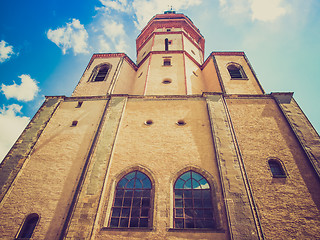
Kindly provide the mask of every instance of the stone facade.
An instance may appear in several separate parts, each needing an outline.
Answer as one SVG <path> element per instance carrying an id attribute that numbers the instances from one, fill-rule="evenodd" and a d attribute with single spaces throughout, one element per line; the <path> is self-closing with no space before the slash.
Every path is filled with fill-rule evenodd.
<path id="1" fill-rule="evenodd" d="M 0 239 L 11 239 L 21 237 L 23 225 L 30 214 L 39 215 L 31 239 L 267 239 L 320 239 L 320 138 L 290 93 L 265 93 L 256 76 L 244 52 L 214 52 L 204 61 L 204 39 L 191 20 L 182 14 L 169 12 L 154 16 L 137 38 L 137 64 L 122 53 L 94 54 L 71 97 L 59 96 L 47 97 L 44 103 L 3 161 L 0 166 Z M 210 228 L 177 228 L 175 221 L 175 195 L 174 188 L 177 178 L 189 171 L 196 172 L 206 179 L 210 189 L 215 226 Z M 149 224 L 146 228 L 110 227 L 117 183 L 131 171 L 138 171 L 146 175 L 152 183 Z M 284 173 L 281 178 L 274 177 L 269 164 L 271 158 L 282 166 Z M 95 75 L 101 66 L 108 66 L 103 80 L 95 81 Z"/>

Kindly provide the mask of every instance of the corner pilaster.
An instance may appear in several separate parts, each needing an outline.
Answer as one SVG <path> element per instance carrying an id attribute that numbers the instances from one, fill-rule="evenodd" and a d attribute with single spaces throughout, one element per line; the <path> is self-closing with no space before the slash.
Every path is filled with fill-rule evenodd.
<path id="1" fill-rule="evenodd" d="M 314 169 L 320 179 L 320 138 L 318 134 L 301 109 L 292 96 L 294 94 L 290 92 L 288 93 L 270 93 L 275 99 L 282 112 L 287 120 L 305 152 L 314 168 Z"/>
<path id="2" fill-rule="evenodd" d="M 38 111 L 34 116 L 27 126 L 11 149 L 6 156 L 0 166 L 0 202 L 10 187 L 12 183 L 21 169 L 25 161 L 30 154 L 32 150 L 46 126 L 49 121 L 56 110 L 60 103 L 64 98 L 64 96 L 59 96 L 55 97 L 47 97 L 45 101 Z"/>
<path id="3" fill-rule="evenodd" d="M 94 147 L 94 149 L 90 157 L 90 161 L 84 183 L 81 187 L 81 190 L 67 230 L 64 239 L 91 239 L 93 233 L 95 221 L 100 217 L 99 209 L 102 190 L 110 162 L 114 145 L 116 138 L 119 126 L 124 109 L 127 100 L 127 96 L 111 96 L 102 120 L 102 125 L 99 131 L 99 135 Z"/>
<path id="4" fill-rule="evenodd" d="M 224 101 L 223 95 L 206 95 L 207 106 L 211 125 L 213 138 L 218 164 L 225 203 L 231 239 L 239 240 L 260 239 L 257 229 L 250 202 L 245 184 L 245 180 L 241 170 L 240 158 L 237 153 L 236 144 L 233 138 L 232 132 L 228 118 L 227 111 Z"/>

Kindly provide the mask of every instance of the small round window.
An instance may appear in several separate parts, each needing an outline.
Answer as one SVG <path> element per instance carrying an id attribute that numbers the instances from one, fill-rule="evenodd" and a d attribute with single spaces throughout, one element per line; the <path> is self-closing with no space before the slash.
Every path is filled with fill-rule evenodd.
<path id="1" fill-rule="evenodd" d="M 148 126 L 153 124 L 153 121 L 149 119 L 150 120 L 145 121 L 145 123 L 144 124 Z"/>
<path id="2" fill-rule="evenodd" d="M 183 120 L 179 120 L 175 123 L 179 126 L 182 126 L 186 124 L 187 123 Z"/>
<path id="3" fill-rule="evenodd" d="M 164 84 L 170 84 L 172 81 L 169 79 L 165 79 L 161 82 Z"/>

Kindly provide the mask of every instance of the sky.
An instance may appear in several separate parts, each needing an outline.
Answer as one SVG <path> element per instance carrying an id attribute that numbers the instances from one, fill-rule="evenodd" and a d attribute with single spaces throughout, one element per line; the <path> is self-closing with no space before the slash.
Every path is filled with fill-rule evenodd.
<path id="1" fill-rule="evenodd" d="M 70 96 L 81 77 L 93 53 L 106 53 L 125 52 L 135 63 L 136 57 L 135 40 L 141 30 L 153 16 L 171 8 L 177 12 L 186 14 L 200 30 L 206 41 L 205 60 L 212 51 L 244 51 L 266 93 L 275 92 L 294 92 L 294 97 L 317 131 L 320 132 L 320 93 L 320 0 L 92 0 L 88 1 L 62 0 L 45 1 L 41 0 L 16 0 L 14 1 L 0 1 L 0 161 L 3 159 L 21 133 L 43 102 L 46 96 L 54 96 L 61 95 Z"/>

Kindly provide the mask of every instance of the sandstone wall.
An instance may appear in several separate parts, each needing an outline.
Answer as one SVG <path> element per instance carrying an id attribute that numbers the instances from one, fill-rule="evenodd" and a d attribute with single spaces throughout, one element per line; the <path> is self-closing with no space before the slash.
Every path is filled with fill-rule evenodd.
<path id="1" fill-rule="evenodd" d="M 306 155 L 274 99 L 269 97 L 261 98 L 234 98 L 227 99 L 227 103 L 246 169 L 252 189 L 254 198 L 258 208 L 261 222 L 266 239 L 315 239 L 320 238 L 320 188 L 319 181 Z M 286 178 L 273 178 L 268 165 L 268 160 L 273 158 L 278 159 L 283 163 L 287 176 Z"/>

